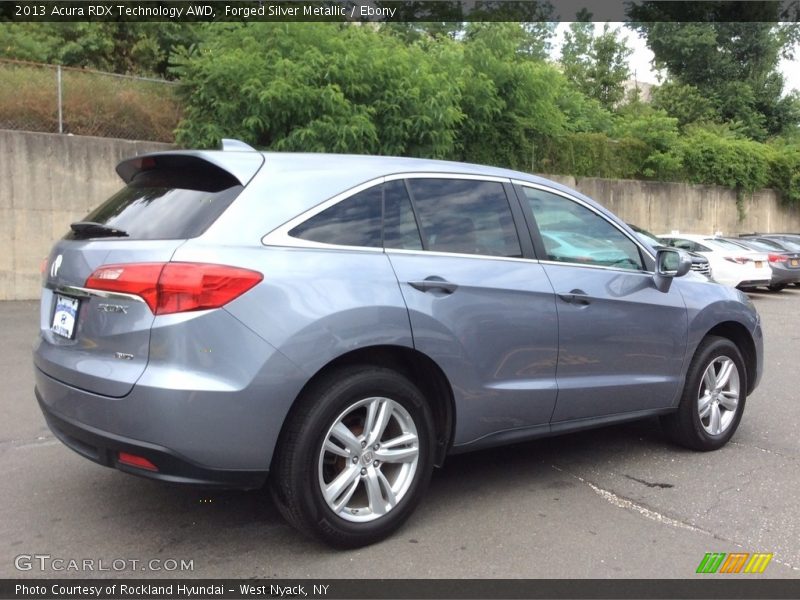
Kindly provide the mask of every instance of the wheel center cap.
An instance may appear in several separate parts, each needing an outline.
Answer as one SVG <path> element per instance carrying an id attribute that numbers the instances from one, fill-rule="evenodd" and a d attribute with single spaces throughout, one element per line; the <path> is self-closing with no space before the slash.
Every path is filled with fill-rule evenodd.
<path id="1" fill-rule="evenodd" d="M 367 450 L 362 454 L 361 459 L 361 460 L 364 466 L 368 465 L 372 462 L 374 457 L 373 454 L 371 450 Z"/>

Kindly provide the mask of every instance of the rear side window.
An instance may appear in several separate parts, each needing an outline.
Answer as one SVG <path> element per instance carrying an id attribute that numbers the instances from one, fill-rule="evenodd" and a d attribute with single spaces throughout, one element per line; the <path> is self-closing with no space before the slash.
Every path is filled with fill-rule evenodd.
<path id="1" fill-rule="evenodd" d="M 501 183 L 473 180 L 424 178 L 408 180 L 409 189 L 428 251 L 508 257 L 521 257 L 521 249 L 507 197 Z"/>
<path id="2" fill-rule="evenodd" d="M 378 185 L 353 195 L 310 218 L 290 231 L 289 235 L 299 239 L 328 244 L 365 247 L 381 247 L 382 186 Z"/>
<path id="3" fill-rule="evenodd" d="M 142 240 L 169 239 L 186 239 L 199 236 L 217 219 L 239 194 L 243 188 L 236 179 L 224 171 L 209 164 L 169 169 L 156 169 L 142 172 L 135 176 L 128 185 L 82 219 L 125 232 L 125 236 L 107 239 Z M 65 235 L 66 239 L 84 239 L 92 235 L 79 235 L 72 231 Z"/>

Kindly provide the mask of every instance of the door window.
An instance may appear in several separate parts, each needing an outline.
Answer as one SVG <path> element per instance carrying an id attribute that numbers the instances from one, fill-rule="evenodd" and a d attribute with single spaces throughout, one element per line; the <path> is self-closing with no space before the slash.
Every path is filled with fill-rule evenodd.
<path id="1" fill-rule="evenodd" d="M 386 183 L 384 187 L 384 248 L 422 250 L 422 244 L 416 220 L 405 185 L 404 180 L 394 180 Z"/>
<path id="2" fill-rule="evenodd" d="M 548 260 L 562 262 L 635 270 L 644 270 L 642 259 L 637 245 L 606 219 L 587 208 L 562 196 L 534 188 L 523 187 L 525 209 L 531 211 L 540 232 Z"/>
<path id="3" fill-rule="evenodd" d="M 439 178 L 420 178 L 407 181 L 416 213 L 420 223 L 427 250 L 442 252 L 507 257 L 521 257 L 521 247 L 504 187 L 501 183 L 487 181 Z"/>

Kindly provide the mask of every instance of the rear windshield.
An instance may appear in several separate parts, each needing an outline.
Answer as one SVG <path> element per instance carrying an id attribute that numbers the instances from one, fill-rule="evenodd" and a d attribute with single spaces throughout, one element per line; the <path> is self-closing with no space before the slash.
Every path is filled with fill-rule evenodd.
<path id="1" fill-rule="evenodd" d="M 135 176 L 128 185 L 86 216 L 82 221 L 92 222 L 121 231 L 128 235 L 116 238 L 126 240 L 184 239 L 199 236 L 217 219 L 244 188 L 238 181 L 227 173 L 209 164 L 204 167 L 184 167 L 178 170 L 157 169 L 142 172 Z M 90 232 L 78 233 L 71 231 L 64 238 L 69 239 L 85 239 L 93 237 Z M 104 239 L 114 239 L 114 236 L 103 236 Z"/>

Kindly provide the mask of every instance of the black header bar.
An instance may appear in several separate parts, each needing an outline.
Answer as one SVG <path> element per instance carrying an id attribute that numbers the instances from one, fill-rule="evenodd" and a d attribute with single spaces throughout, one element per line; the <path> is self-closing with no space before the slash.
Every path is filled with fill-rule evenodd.
<path id="1" fill-rule="evenodd" d="M 191 0 L 169 1 L 145 0 L 1 0 L 0 5 L 0 21 L 21 22 L 98 21 L 102 22 L 139 21 L 210 22 L 255 21 L 295 22 L 306 21 L 357 22 L 431 22 L 502 21 L 528 22 L 543 21 L 574 21 L 581 12 L 593 21 L 684 21 L 761 22 L 798 21 L 800 17 L 800 0 L 734 1 L 606 0 L 433 0 L 410 1 L 390 0 L 308 0 L 283 1 L 261 0 Z"/>

